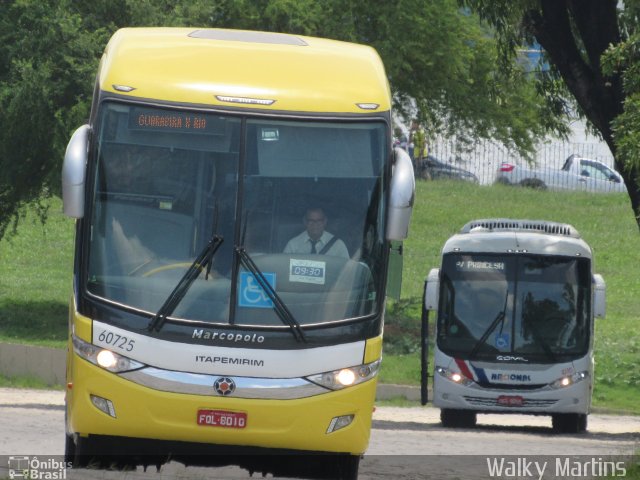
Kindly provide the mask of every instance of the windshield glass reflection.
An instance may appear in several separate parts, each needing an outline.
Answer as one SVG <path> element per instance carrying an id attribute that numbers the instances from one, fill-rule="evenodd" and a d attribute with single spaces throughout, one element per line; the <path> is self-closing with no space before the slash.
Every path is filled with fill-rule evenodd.
<path id="1" fill-rule="evenodd" d="M 282 317 L 272 303 L 274 298 L 302 325 L 360 318 L 376 312 L 384 273 L 384 177 L 387 147 L 383 122 L 259 121 L 217 114 L 135 107 L 115 103 L 106 105 L 96 131 L 97 141 L 86 286 L 91 295 L 156 316 L 191 267 L 188 288 L 179 288 L 180 300 L 171 304 L 171 319 L 220 323 L 282 326 Z M 246 252 L 277 295 L 268 295 L 239 257 L 238 251 Z M 215 235 L 224 239 L 207 265 L 198 266 L 197 258 Z"/>
<path id="2" fill-rule="evenodd" d="M 546 362 L 555 361 L 559 358 L 576 358 L 586 353 L 589 341 L 590 289 L 589 260 L 580 258 L 552 257 L 538 257 L 527 255 L 500 257 L 488 255 L 471 255 L 449 254 L 443 260 L 441 296 L 438 318 L 438 345 L 444 352 L 457 357 L 494 359 L 497 354 L 510 354 Z"/>

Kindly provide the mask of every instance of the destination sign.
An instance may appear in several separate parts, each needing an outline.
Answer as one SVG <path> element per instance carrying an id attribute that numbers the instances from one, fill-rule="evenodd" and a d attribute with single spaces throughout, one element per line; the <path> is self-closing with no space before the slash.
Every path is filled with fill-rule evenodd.
<path id="1" fill-rule="evenodd" d="M 224 120 L 210 115 L 198 114 L 193 112 L 169 111 L 165 111 L 156 109 L 132 108 L 129 114 L 129 128 L 135 130 L 165 131 L 180 131 L 193 133 L 214 134 L 220 134 L 224 132 Z"/>
<path id="2" fill-rule="evenodd" d="M 505 271 L 505 263 L 497 261 L 496 262 L 488 261 L 462 260 L 458 260 L 460 261 L 456 261 L 456 269 L 459 271 L 465 271 L 469 272 L 478 271 Z"/>

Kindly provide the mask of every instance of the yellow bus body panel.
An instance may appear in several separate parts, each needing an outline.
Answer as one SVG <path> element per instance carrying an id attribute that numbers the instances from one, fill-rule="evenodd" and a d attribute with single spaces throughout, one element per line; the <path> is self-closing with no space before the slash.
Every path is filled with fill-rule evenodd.
<path id="1" fill-rule="evenodd" d="M 72 302 L 70 311 L 75 313 L 75 321 L 73 324 L 73 333 L 79 338 L 84 341 L 88 343 L 92 343 L 92 321 L 91 319 L 80 314 L 75 310 L 75 302 Z M 73 350 L 72 345 L 70 345 L 71 351 Z"/>
<path id="2" fill-rule="evenodd" d="M 98 77 L 98 87 L 102 94 L 153 105 L 162 104 L 201 108 L 247 109 L 276 116 L 286 114 L 316 114 L 330 118 L 332 114 L 357 117 L 389 112 L 391 107 L 390 89 L 383 65 L 376 51 L 371 47 L 338 41 L 292 35 L 232 30 L 186 28 L 125 28 L 115 33 L 104 51 Z M 377 378 L 358 385 L 316 396 L 292 400 L 250 399 L 216 396 L 190 395 L 159 391 L 131 382 L 92 364 L 75 354 L 70 337 L 67 371 L 68 389 L 66 393 L 68 432 L 83 435 L 99 435 L 212 444 L 362 454 L 368 447 Z M 247 426 L 241 429 L 201 426 L 196 423 L 199 409 L 246 412 Z M 70 313 L 71 332 L 86 342 L 92 342 L 92 320 L 77 313 Z M 382 336 L 367 339 L 364 362 L 368 363 L 381 358 Z M 116 419 L 94 407 L 89 398 L 92 394 L 109 400 L 114 404 Z M 344 415 L 355 415 L 350 425 L 331 433 L 326 433 L 332 419 Z M 73 302 L 70 311 L 76 312 Z"/>
<path id="3" fill-rule="evenodd" d="M 102 91 L 143 99 L 209 106 L 243 107 L 261 110 L 328 113 L 326 112 L 370 114 L 373 110 L 362 110 L 356 103 L 371 103 L 379 105 L 375 112 L 389 111 L 390 107 L 390 91 L 383 65 L 376 51 L 368 46 L 325 39 L 264 32 L 249 32 L 234 30 L 183 28 L 126 28 L 116 32 L 105 49 L 100 69 L 99 86 Z M 219 95 L 275 101 L 270 105 L 228 103 L 215 98 Z M 232 40 L 190 37 L 196 31 L 231 35 Z M 127 86 L 135 89 L 127 93 L 117 89 L 113 86 Z"/>
<path id="4" fill-rule="evenodd" d="M 382 334 L 378 336 L 367 340 L 366 343 L 364 363 L 370 363 L 375 361 L 381 358 L 382 354 L 382 349 L 383 339 Z"/>
<path id="5" fill-rule="evenodd" d="M 364 453 L 368 445 L 376 384 L 375 379 L 356 386 L 318 396 L 292 400 L 261 400 L 214 396 L 203 396 L 172 393 L 154 390 L 123 379 L 82 359 L 71 353 L 69 366 L 73 376 L 73 386 L 67 393 L 70 430 L 83 436 L 88 434 L 202 443 L 359 454 Z M 247 426 L 241 429 L 201 426 L 197 424 L 198 409 L 222 410 L 247 413 Z M 92 394 L 111 400 L 115 409 L 116 419 L 97 409 L 89 399 Z M 333 417 L 354 414 L 354 421 L 348 426 L 329 434 L 325 433 Z"/>

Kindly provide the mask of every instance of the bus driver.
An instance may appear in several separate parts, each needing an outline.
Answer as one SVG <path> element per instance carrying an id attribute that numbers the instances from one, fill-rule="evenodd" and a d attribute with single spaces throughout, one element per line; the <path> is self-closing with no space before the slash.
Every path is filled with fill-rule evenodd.
<path id="1" fill-rule="evenodd" d="M 305 231 L 289 240 L 284 249 L 284 253 L 305 254 L 323 254 L 345 258 L 349 258 L 349 254 L 344 242 L 325 230 L 327 218 L 324 212 L 321 208 L 309 208 L 302 219 L 305 226 Z"/>

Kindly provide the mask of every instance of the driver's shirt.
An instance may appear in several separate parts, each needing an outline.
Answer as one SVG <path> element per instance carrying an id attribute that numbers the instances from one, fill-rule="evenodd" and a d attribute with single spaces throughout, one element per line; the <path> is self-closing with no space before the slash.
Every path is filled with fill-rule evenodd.
<path id="1" fill-rule="evenodd" d="M 311 254 L 313 249 L 313 243 L 306 230 L 290 240 L 285 247 L 284 253 L 305 254 Z M 337 239 L 325 254 L 332 256 L 336 256 L 345 258 L 349 258 L 349 254 L 345 244 L 342 240 Z M 326 231 L 324 231 L 322 235 L 315 245 L 316 252 L 319 252 L 330 242 L 334 235 Z"/>

